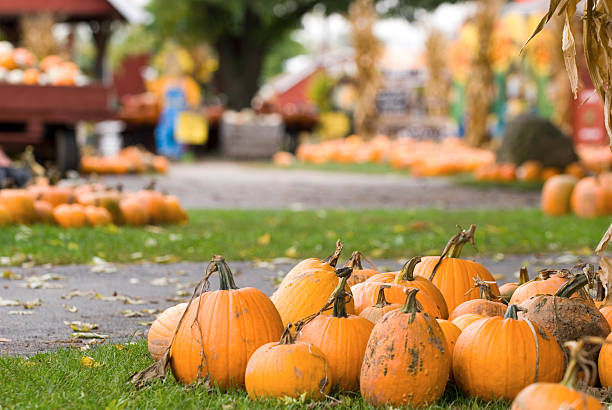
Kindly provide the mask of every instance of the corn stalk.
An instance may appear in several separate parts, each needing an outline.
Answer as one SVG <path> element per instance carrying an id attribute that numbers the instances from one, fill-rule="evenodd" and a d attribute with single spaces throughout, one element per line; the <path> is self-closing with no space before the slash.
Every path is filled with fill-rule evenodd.
<path id="1" fill-rule="evenodd" d="M 552 100 L 554 104 L 553 122 L 562 129 L 565 133 L 570 134 L 572 130 L 572 110 L 571 101 L 572 91 L 569 79 L 566 71 L 564 67 L 564 57 L 562 49 L 562 42 L 564 27 L 564 19 L 560 17 L 555 17 L 552 22 L 552 32 L 555 39 L 555 46 L 551 51 L 552 56 L 551 60 L 552 76 Z"/>
<path id="2" fill-rule="evenodd" d="M 593 85 L 604 104 L 605 127 L 610 141 L 610 148 L 612 152 L 612 0 L 585 0 L 583 4 L 583 40 L 585 57 L 588 69 Z M 576 13 L 580 0 L 551 0 L 549 9 L 527 41 L 527 43 L 540 32 L 556 13 L 565 18 L 562 40 L 562 47 L 566 69 L 568 73 L 572 90 L 576 99 L 578 84 L 578 73 L 576 65 L 576 46 L 571 24 L 571 18 Z"/>
<path id="3" fill-rule="evenodd" d="M 355 56 L 355 62 L 357 69 L 356 78 L 358 93 L 354 114 L 356 132 L 363 137 L 371 137 L 376 133 L 378 116 L 376 105 L 376 96 L 380 87 L 381 79 L 376 64 L 380 56 L 382 48 L 380 43 L 374 34 L 373 29 L 378 17 L 372 0 L 354 0 L 349 9 L 349 18 L 352 28 L 353 45 Z"/>
<path id="4" fill-rule="evenodd" d="M 42 14 L 23 15 L 20 19 L 20 28 L 23 46 L 29 50 L 39 58 L 54 54 L 58 54 L 59 47 L 52 33 L 53 28 L 55 24 L 55 19 L 51 13 L 40 13 Z"/>
<path id="5" fill-rule="evenodd" d="M 431 116 L 446 116 L 448 111 L 448 104 L 449 82 L 446 73 L 446 41 L 444 36 L 439 30 L 431 30 L 426 41 L 426 47 L 425 60 L 427 68 L 428 76 L 427 82 L 425 86 L 425 94 L 428 113 Z"/>

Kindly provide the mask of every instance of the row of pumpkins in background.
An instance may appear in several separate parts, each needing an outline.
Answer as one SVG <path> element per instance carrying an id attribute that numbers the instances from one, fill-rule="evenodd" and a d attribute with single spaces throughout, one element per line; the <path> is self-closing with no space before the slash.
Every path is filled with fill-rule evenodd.
<path id="1" fill-rule="evenodd" d="M 574 389 L 579 366 L 587 359 L 599 362 L 599 376 L 603 386 L 612 386 L 612 346 L 605 344 L 588 351 L 579 348 L 569 349 L 565 343 L 587 335 L 602 338 L 609 336 L 612 317 L 612 293 L 608 292 L 604 302 L 595 302 L 584 288 L 588 280 L 586 273 L 544 270 L 534 280 L 528 280 L 526 268 L 521 270 L 520 281 L 498 287 L 491 273 L 479 263 L 459 258 L 464 243 L 473 242 L 474 226 L 467 231 L 461 231 L 451 239 L 442 255 L 411 258 L 399 272 L 382 273 L 362 266 L 360 252 L 355 252 L 343 268 L 335 268 L 343 246 L 338 242 L 336 252 L 326 259 L 311 258 L 299 262 L 285 277 L 271 298 L 253 287 L 238 289 L 223 257 L 214 256 L 202 284 L 215 272 L 220 273 L 219 291 L 203 291 L 189 302 L 170 307 L 155 320 L 148 333 L 148 348 L 157 363 L 132 377 L 132 382 L 140 386 L 154 378 L 164 378 L 166 366 L 170 366 L 175 378 L 187 385 L 201 378 L 223 390 L 244 386 L 252 399 L 304 395 L 317 400 L 337 391 L 360 391 L 366 402 L 374 405 L 417 406 L 434 402 L 442 395 L 449 380 L 453 380 L 467 396 L 490 400 L 497 398 L 515 400 L 514 407 L 523 409 L 558 408 L 565 402 L 572 408 L 602 408 L 596 399 Z M 587 383 L 596 384 L 596 369 Z"/>
<path id="2" fill-rule="evenodd" d="M 89 83 L 88 79 L 74 62 L 68 61 L 57 55 L 50 55 L 43 58 L 39 61 L 33 53 L 24 48 L 14 48 L 11 43 L 4 41 L 0 41 L 0 82 L 6 82 L 12 84 L 39 85 L 68 86 L 81 86 Z"/>
<path id="3" fill-rule="evenodd" d="M 543 187 L 542 192 L 541 205 L 543 212 L 549 215 L 564 215 L 571 212 L 580 217 L 589 218 L 600 216 L 612 215 L 612 172 L 605 172 L 598 175 L 579 178 L 574 175 L 567 174 L 554 176 L 546 181 Z"/>
<path id="4" fill-rule="evenodd" d="M 50 185 L 43 179 L 25 189 L 0 189 L 0 226 L 15 223 L 19 224 L 42 223 L 56 224 L 65 228 L 76 228 L 86 226 L 104 226 L 109 224 L 139 226 L 146 225 L 183 223 L 187 221 L 187 214 L 176 197 L 155 191 L 153 184 L 146 188 L 136 192 L 125 192 L 121 189 L 112 189 L 102 184 L 96 183 L 77 185 Z"/>
<path id="5" fill-rule="evenodd" d="M 287 152 L 278 152 L 273 159 L 277 165 L 287 166 L 296 161 L 307 163 L 321 164 L 330 162 L 343 163 L 388 163 L 396 169 L 408 169 L 416 176 L 434 176 L 464 173 L 474 173 L 475 178 L 480 180 L 511 181 L 515 180 L 542 181 L 563 171 L 552 168 L 544 168 L 536 161 L 530 161 L 519 167 L 506 164 L 496 164 L 494 152 L 488 150 L 468 147 L 463 140 L 456 138 L 446 138 L 440 142 L 430 141 L 417 141 L 410 138 L 392 139 L 383 135 L 378 135 L 368 141 L 354 135 L 346 138 L 313 143 L 301 143 L 297 149 L 295 156 Z M 575 173 L 581 177 L 586 171 L 599 172 L 612 166 L 612 155 L 607 147 L 586 147 L 576 147 L 582 163 L 569 166 L 565 172 Z"/>
<path id="6" fill-rule="evenodd" d="M 154 172 L 166 174 L 169 169 L 169 161 L 166 157 L 154 154 L 140 147 L 130 146 L 120 150 L 118 154 L 111 156 L 101 156 L 90 154 L 82 156 L 80 167 L 83 174 L 96 174 L 100 175 L 107 174 L 120 174 L 137 173 Z"/>

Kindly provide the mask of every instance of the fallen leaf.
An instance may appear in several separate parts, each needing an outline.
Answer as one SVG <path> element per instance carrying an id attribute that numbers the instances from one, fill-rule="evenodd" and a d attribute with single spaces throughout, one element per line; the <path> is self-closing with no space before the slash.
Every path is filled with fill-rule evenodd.
<path id="1" fill-rule="evenodd" d="M 4 298 L 0 297 L 0 307 L 9 306 L 19 306 L 20 304 L 18 301 L 14 300 L 2 299 Z"/>
<path id="2" fill-rule="evenodd" d="M 99 325 L 95 323 L 91 323 L 79 321 L 63 321 L 64 325 L 69 326 L 73 331 L 78 332 L 88 332 L 92 330 L 96 329 L 100 326 Z"/>
<path id="3" fill-rule="evenodd" d="M 83 339 L 106 339 L 110 336 L 106 335 L 92 332 L 73 332 L 71 336 L 72 338 Z"/>
<path id="4" fill-rule="evenodd" d="M 178 297 L 186 297 L 191 295 L 192 293 L 192 292 L 185 290 L 179 290 L 175 292 Z"/>
<path id="5" fill-rule="evenodd" d="M 93 290 L 85 292 L 84 292 L 80 290 L 77 289 L 73 290 L 67 294 L 60 297 L 63 299 L 70 299 L 74 297 L 84 297 L 86 296 L 91 297 L 96 295 L 96 294 Z"/>
<path id="6" fill-rule="evenodd" d="M 492 274 L 493 278 L 496 280 L 500 280 L 504 278 L 506 276 L 502 274 Z"/>
<path id="7" fill-rule="evenodd" d="M 117 272 L 117 268 L 114 266 L 110 264 L 106 264 L 102 265 L 97 265 L 91 268 L 90 271 L 94 273 L 113 273 Z"/>
<path id="8" fill-rule="evenodd" d="M 99 300 L 106 301 L 121 301 L 125 303 L 126 304 L 130 304 L 134 305 L 145 304 L 146 302 L 142 300 L 136 298 L 132 298 L 126 295 L 104 296 L 100 294 L 95 294 L 94 298 Z"/>
<path id="9" fill-rule="evenodd" d="M 26 309 L 33 309 L 34 307 L 41 306 L 42 304 L 42 300 L 39 298 L 38 298 L 31 301 L 28 301 L 23 303 L 23 307 Z"/>
<path id="10" fill-rule="evenodd" d="M 603 251 L 604 251 L 608 244 L 612 239 L 612 223 L 605 233 L 597 247 L 595 251 L 598 256 L 602 256 Z"/>
<path id="11" fill-rule="evenodd" d="M 164 277 L 159 277 L 161 278 L 157 278 L 150 281 L 149 284 L 153 286 L 167 286 L 169 285 L 169 281 L 168 278 Z"/>
<path id="12" fill-rule="evenodd" d="M 143 229 L 146 231 L 151 233 L 158 234 L 163 233 L 165 230 L 161 227 L 153 225 L 148 225 Z"/>
<path id="13" fill-rule="evenodd" d="M 156 315 L 160 313 L 162 313 L 162 311 L 158 309 L 150 309 L 144 308 L 140 310 L 142 311 L 140 312 L 145 313 L 151 315 Z"/>
<path id="14" fill-rule="evenodd" d="M 123 345 L 115 344 L 114 347 L 118 350 L 124 350 L 125 347 Z"/>
<path id="15" fill-rule="evenodd" d="M 126 317 L 143 317 L 146 315 L 142 313 L 137 311 L 131 310 L 123 310 L 119 313 Z"/>
<path id="16" fill-rule="evenodd" d="M 9 311 L 8 314 L 11 315 L 31 315 L 34 313 L 31 311 Z"/>
<path id="17" fill-rule="evenodd" d="M 156 263 L 161 264 L 170 263 L 178 261 L 178 259 L 176 256 L 172 255 L 160 255 L 162 256 L 158 256 L 154 257 L 153 261 Z"/>
<path id="18" fill-rule="evenodd" d="M 149 326 L 154 322 L 152 321 L 138 321 L 137 323 L 140 325 L 145 326 Z"/>
<path id="19" fill-rule="evenodd" d="M 89 368 L 95 367 L 99 367 L 103 365 L 91 357 L 87 356 L 83 356 L 80 361 L 81 365 L 82 365 Z"/>
<path id="20" fill-rule="evenodd" d="M 72 305 L 63 304 L 62 306 L 69 312 L 71 313 L 75 313 L 78 312 L 78 308 L 76 306 Z"/>
<path id="21" fill-rule="evenodd" d="M 143 253 L 141 252 L 134 252 L 136 253 L 132 253 L 130 256 L 131 259 L 141 259 L 143 257 Z"/>
<path id="22" fill-rule="evenodd" d="M 430 222 L 417 220 L 418 221 L 414 221 L 410 222 L 407 226 L 407 229 L 411 231 L 424 231 L 430 229 L 431 225 L 431 223 Z"/>
<path id="23" fill-rule="evenodd" d="M 140 283 L 140 279 L 136 278 L 130 278 L 129 283 L 133 285 L 139 284 Z"/>
<path id="24" fill-rule="evenodd" d="M 258 245 L 263 246 L 269 245 L 269 244 L 271 240 L 271 235 L 270 233 L 266 233 L 258 237 L 257 241 Z"/>
<path id="25" fill-rule="evenodd" d="M 178 241 L 182 240 L 183 236 L 180 234 L 170 234 L 169 237 L 168 237 L 171 242 Z"/>
<path id="26" fill-rule="evenodd" d="M 298 254 L 297 250 L 295 246 L 293 246 L 285 250 L 284 255 L 290 258 L 296 258 Z"/>
<path id="27" fill-rule="evenodd" d="M 11 270 L 4 270 L 2 276 L 2 278 L 9 280 L 17 280 L 22 279 L 22 275 L 18 274 Z"/>
<path id="28" fill-rule="evenodd" d="M 153 247 L 157 246 L 158 243 L 156 239 L 152 238 L 148 238 L 144 243 L 145 247 Z"/>

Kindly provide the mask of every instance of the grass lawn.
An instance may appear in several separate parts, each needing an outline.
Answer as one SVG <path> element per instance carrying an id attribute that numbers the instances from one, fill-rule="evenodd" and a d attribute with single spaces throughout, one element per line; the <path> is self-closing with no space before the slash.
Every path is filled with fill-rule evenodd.
<path id="1" fill-rule="evenodd" d="M 379 174 L 391 173 L 409 175 L 411 170 L 407 169 L 398 169 L 393 167 L 387 163 L 347 163 L 329 162 L 320 164 L 297 162 L 286 167 L 275 165 L 270 165 L 269 163 L 257 164 L 257 166 L 273 167 L 285 170 L 306 170 L 315 171 L 338 172 L 356 173 Z"/>
<path id="2" fill-rule="evenodd" d="M 324 257 L 334 249 L 335 240 L 340 237 L 345 244 L 345 258 L 355 249 L 375 258 L 395 258 L 439 253 L 447 241 L 456 231 L 456 223 L 468 228 L 471 223 L 477 224 L 476 239 L 477 250 L 465 247 L 465 255 L 481 254 L 571 251 L 591 253 L 610 223 L 609 218 L 581 219 L 574 216 L 546 217 L 537 209 L 503 210 L 471 210 L 449 211 L 426 209 L 422 210 L 338 210 L 301 211 L 281 210 L 194 210 L 189 212 L 190 220 L 187 225 L 143 228 L 118 227 L 67 229 L 43 225 L 1 227 L 0 232 L 0 264 L 21 264 L 27 259 L 39 264 L 90 263 L 95 256 L 114 262 L 133 262 L 144 260 L 162 262 L 177 261 L 206 261 L 214 254 L 221 254 L 231 260 L 269 259 L 279 257 L 303 258 L 314 256 Z"/>
<path id="3" fill-rule="evenodd" d="M 535 182 L 527 181 L 520 181 L 518 180 L 506 182 L 500 181 L 482 181 L 476 180 L 472 174 L 462 174 L 450 177 L 452 182 L 459 185 L 481 188 L 505 188 L 520 191 L 540 191 L 542 188 L 544 183 L 539 181 Z"/>
<path id="4" fill-rule="evenodd" d="M 227 409 L 280 408 L 300 409 L 311 403 L 310 408 L 325 408 L 336 404 L 331 401 L 312 403 L 289 399 L 283 400 L 269 400 L 252 402 L 244 391 L 233 391 L 225 394 L 217 391 L 206 392 L 201 388 L 186 388 L 176 382 L 172 375 L 168 374 L 165 383 L 157 382 L 141 390 L 136 389 L 126 382 L 131 374 L 151 364 L 152 360 L 148 353 L 145 339 L 134 344 L 121 346 L 108 344 L 83 352 L 76 348 L 59 350 L 54 353 L 41 353 L 29 358 L 0 356 L 0 408 L 30 408 L 77 409 L 88 408 L 115 409 L 134 408 L 143 409 L 208 408 Z M 454 386 L 449 386 L 443 398 L 429 409 L 459 408 L 474 409 L 507 409 L 509 404 L 502 402 L 483 402 L 462 396 Z M 370 408 L 357 394 L 336 396 L 340 401 L 338 409 L 363 409 Z M 84 355 L 92 358 L 96 361 L 90 368 L 80 363 Z"/>

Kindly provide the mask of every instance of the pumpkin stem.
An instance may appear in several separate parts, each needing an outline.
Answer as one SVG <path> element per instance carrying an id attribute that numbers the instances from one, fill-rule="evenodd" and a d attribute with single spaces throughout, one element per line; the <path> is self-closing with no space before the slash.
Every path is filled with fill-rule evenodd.
<path id="1" fill-rule="evenodd" d="M 568 298 L 576 292 L 583 288 L 588 282 L 588 277 L 584 274 L 580 274 L 571 280 L 563 284 L 557 291 L 554 295 L 555 296 Z"/>
<path id="2" fill-rule="evenodd" d="M 337 286 L 332 295 L 334 300 L 333 305 L 333 313 L 332 313 L 334 317 L 344 318 L 348 317 L 346 310 L 346 297 L 348 294 L 345 289 L 348 279 L 352 273 L 352 268 L 348 267 L 344 267 L 336 270 L 336 274 L 339 278 L 339 282 Z"/>
<path id="3" fill-rule="evenodd" d="M 404 291 L 407 296 L 404 306 L 400 310 L 404 313 L 416 313 L 421 312 L 422 309 L 420 308 L 417 300 L 416 299 L 416 295 L 419 290 L 415 288 L 405 288 Z"/>
<path id="4" fill-rule="evenodd" d="M 450 258 L 459 258 L 463 247 L 466 243 L 470 243 L 473 246 L 475 246 L 474 235 L 476 229 L 476 225 L 472 224 L 467 231 L 458 226 L 459 232 L 457 233 L 450 239 L 439 258 L 429 278 L 432 282 L 443 259 L 447 257 Z"/>
<path id="5" fill-rule="evenodd" d="M 578 376 L 579 369 L 582 369 L 587 376 L 592 371 L 597 369 L 597 364 L 592 362 L 588 357 L 589 352 L 586 348 L 587 345 L 602 345 L 607 342 L 602 338 L 594 336 L 585 336 L 576 341 L 568 341 L 564 343 L 564 346 L 568 348 L 570 353 L 570 361 L 560 384 L 573 389 Z"/>
<path id="6" fill-rule="evenodd" d="M 391 304 L 386 300 L 386 298 L 384 292 L 384 290 L 390 287 L 390 285 L 385 284 L 381 285 L 380 285 L 376 304 L 372 306 L 379 308 L 383 308 Z"/>
<path id="7" fill-rule="evenodd" d="M 467 291 L 464 295 L 467 295 L 474 289 L 478 288 L 480 291 L 480 299 L 484 299 L 490 301 L 500 301 L 501 298 L 493 294 L 489 283 L 480 279 L 479 277 L 474 277 L 474 286 Z"/>
<path id="8" fill-rule="evenodd" d="M 212 257 L 212 262 L 219 273 L 220 283 L 219 290 L 223 290 L 238 289 L 234 281 L 233 275 L 230 269 L 225 260 L 222 256 L 216 255 Z"/>
<path id="9" fill-rule="evenodd" d="M 338 239 L 336 243 L 336 248 L 334 252 L 328 257 L 323 260 L 323 262 L 327 263 L 333 267 L 335 267 L 338 261 L 338 259 L 341 253 L 343 248 L 343 244 Z"/>
<path id="10" fill-rule="evenodd" d="M 509 319 L 518 320 L 518 312 L 520 311 L 524 311 L 525 309 L 515 304 L 511 304 L 513 305 L 509 305 L 505 313 L 504 318 L 505 319 Z"/>
<path id="11" fill-rule="evenodd" d="M 397 284 L 401 283 L 401 281 L 414 281 L 414 269 L 416 268 L 417 264 L 421 262 L 421 258 L 419 256 L 415 256 L 405 263 L 402 268 L 397 274 L 394 281 Z"/>
<path id="12" fill-rule="evenodd" d="M 361 261 L 361 253 L 358 251 L 354 251 L 352 254 L 350 259 L 345 263 L 344 267 L 350 267 L 354 269 L 356 268 L 360 270 L 363 269 Z"/>
<path id="13" fill-rule="evenodd" d="M 289 322 L 283 332 L 281 338 L 279 342 L 279 345 L 285 345 L 292 344 L 295 342 L 295 338 L 292 334 L 291 330 L 293 327 L 293 323 Z"/>
<path id="14" fill-rule="evenodd" d="M 520 269 L 519 276 L 519 280 L 518 284 L 519 286 L 529 281 L 529 274 L 526 266 L 522 266 Z"/>

